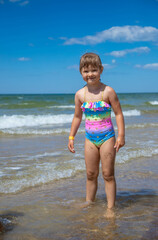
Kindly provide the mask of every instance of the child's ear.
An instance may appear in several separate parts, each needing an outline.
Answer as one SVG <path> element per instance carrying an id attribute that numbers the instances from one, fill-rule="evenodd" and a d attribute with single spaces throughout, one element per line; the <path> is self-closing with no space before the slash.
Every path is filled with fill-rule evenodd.
<path id="1" fill-rule="evenodd" d="M 104 69 L 103 65 L 100 70 L 100 73 L 102 73 Z"/>

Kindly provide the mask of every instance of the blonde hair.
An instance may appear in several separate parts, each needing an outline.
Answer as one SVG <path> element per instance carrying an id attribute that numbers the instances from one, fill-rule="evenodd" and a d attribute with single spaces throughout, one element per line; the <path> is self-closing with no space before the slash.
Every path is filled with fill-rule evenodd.
<path id="1" fill-rule="evenodd" d="M 82 68 L 84 67 L 88 67 L 89 65 L 99 68 L 101 70 L 103 68 L 101 60 L 99 56 L 100 55 L 98 55 L 94 53 L 87 53 L 83 55 L 82 56 L 80 60 L 80 64 L 79 69 L 81 73 Z"/>

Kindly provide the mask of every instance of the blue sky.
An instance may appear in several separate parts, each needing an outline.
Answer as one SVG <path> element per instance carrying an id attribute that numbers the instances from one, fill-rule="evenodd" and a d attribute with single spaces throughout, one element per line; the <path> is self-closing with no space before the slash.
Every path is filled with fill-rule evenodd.
<path id="1" fill-rule="evenodd" d="M 100 55 L 104 67 L 104 71 L 101 78 L 103 82 L 114 88 L 116 92 L 158 92 L 158 0 L 82 0 L 78 1 L 62 0 L 55 1 L 49 0 L 0 0 L 0 93 L 74 93 L 85 84 L 78 70 L 79 60 L 82 54 L 86 52 L 94 52 Z"/>

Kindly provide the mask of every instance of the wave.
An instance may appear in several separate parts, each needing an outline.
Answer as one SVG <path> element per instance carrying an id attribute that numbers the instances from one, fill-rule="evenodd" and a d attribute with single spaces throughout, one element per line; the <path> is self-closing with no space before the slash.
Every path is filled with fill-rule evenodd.
<path id="1" fill-rule="evenodd" d="M 143 124 L 139 124 L 125 125 L 126 130 L 127 129 L 131 129 L 144 128 L 148 128 L 153 127 L 157 128 L 158 127 L 158 123 L 143 123 L 145 124 L 141 123 Z"/>
<path id="2" fill-rule="evenodd" d="M 39 129 L 29 129 L 19 128 L 15 128 L 13 129 L 4 129 L 0 131 L 0 134 L 18 135 L 54 135 L 65 134 L 69 134 L 70 130 L 70 128 L 60 128 L 51 130 Z M 83 133 L 85 132 L 84 128 L 79 128 L 78 133 Z"/>
<path id="3" fill-rule="evenodd" d="M 53 108 L 66 109 L 75 109 L 75 105 L 57 105 L 59 106 L 56 105 L 54 106 L 49 106 L 46 108 Z"/>
<path id="4" fill-rule="evenodd" d="M 119 153 L 116 157 L 116 163 L 124 163 L 130 160 L 135 159 L 142 157 L 151 157 L 158 154 L 158 149 L 149 147 L 145 147 L 147 148 L 141 149 L 132 150 L 130 151 L 126 150 L 126 152 L 123 151 Z"/>
<path id="5" fill-rule="evenodd" d="M 35 129 L 15 128 L 13 129 L 4 129 L 0 131 L 0 135 L 6 134 L 11 135 L 56 135 L 69 134 L 70 130 L 70 128 L 63 128 L 47 129 Z M 148 128 L 153 127 L 151 128 L 156 128 L 158 127 L 158 123 L 145 123 L 143 124 L 137 124 L 127 125 L 126 123 L 125 128 L 128 129 L 137 129 Z M 77 133 L 79 134 L 84 133 L 85 133 L 85 131 L 84 127 L 80 127 Z M 117 130 L 117 126 L 115 126 L 115 130 Z"/>
<path id="6" fill-rule="evenodd" d="M 62 125 L 66 123 L 71 123 L 73 118 L 73 114 L 60 114 L 56 115 L 48 114 L 46 115 L 12 115 L 10 116 L 6 115 L 0 116 L 0 129 L 23 127 L 34 127 L 39 126 L 54 125 L 58 125 L 58 124 Z M 130 117 L 131 116 L 137 116 L 141 115 L 141 112 L 135 109 L 136 110 L 133 110 L 123 111 L 124 116 Z M 114 113 L 112 113 L 112 117 L 114 117 Z"/>
<path id="7" fill-rule="evenodd" d="M 158 105 L 158 101 L 149 101 L 149 104 L 154 105 Z"/>
<path id="8" fill-rule="evenodd" d="M 79 156 L 75 155 L 74 159 L 70 160 L 65 160 L 65 155 L 61 156 L 59 152 L 54 153 L 48 153 L 38 154 L 34 156 L 23 156 L 23 160 L 28 160 L 23 162 L 21 165 L 19 160 L 20 156 L 14 156 L 14 160 L 18 161 L 15 168 L 14 165 L 9 165 L 0 171 L 0 175 L 1 179 L 0 184 L 0 193 L 3 194 L 14 193 L 25 190 L 25 189 L 63 179 L 67 179 L 76 176 L 80 172 L 85 171 L 84 156 L 82 155 Z M 118 153 L 116 157 L 116 164 L 123 164 L 128 161 L 134 160 L 143 157 L 150 157 L 158 154 L 158 149 L 149 147 L 144 148 L 140 149 L 126 149 Z M 55 162 L 53 162 L 53 157 L 49 163 L 47 160 L 47 157 L 52 157 L 54 156 Z M 28 162 L 29 159 L 32 162 Z M 62 161 L 60 160 L 62 156 Z M 41 161 L 38 160 L 41 159 Z"/>
<path id="9" fill-rule="evenodd" d="M 42 163 L 35 166 L 31 166 L 28 168 L 24 167 L 23 174 L 18 174 L 19 170 L 11 169 L 17 174 L 14 174 L 14 177 L 9 179 L 4 177 L 3 181 L 0 182 L 0 193 L 13 193 L 21 191 L 27 188 L 37 186 L 43 184 L 49 183 L 49 182 L 71 177 L 75 176 L 78 171 L 82 171 L 85 170 L 85 165 L 83 164 L 83 160 L 79 160 L 73 159 L 74 160 L 67 161 L 63 161 L 62 164 L 58 163 L 49 162 L 45 163 Z"/>
<path id="10" fill-rule="evenodd" d="M 38 159 L 46 157 L 56 157 L 61 155 L 63 153 L 59 151 L 57 152 L 45 152 L 40 154 L 28 156 L 29 155 L 19 155 L 11 156 L 11 159 L 25 159 L 25 161 L 28 160 Z M 8 159 L 8 157 L 0 157 L 0 159 Z"/>
<path id="11" fill-rule="evenodd" d="M 72 122 L 73 116 L 73 114 L 68 114 L 52 115 L 48 114 L 50 115 L 14 115 L 10 116 L 4 115 L 0 117 L 0 129 L 12 128 L 23 127 L 31 127 L 49 125 L 56 125 L 58 124 L 63 125 L 63 124 Z"/>
<path id="12" fill-rule="evenodd" d="M 126 117 L 135 116 L 140 116 L 141 115 L 141 111 L 137 110 L 138 109 L 135 109 L 131 110 L 123 111 L 123 115 Z M 112 117 L 114 117 L 114 113 L 112 113 Z"/>

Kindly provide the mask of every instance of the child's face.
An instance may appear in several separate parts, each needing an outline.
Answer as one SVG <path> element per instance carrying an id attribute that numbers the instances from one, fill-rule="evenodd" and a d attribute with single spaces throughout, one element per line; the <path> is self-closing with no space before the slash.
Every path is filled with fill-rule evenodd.
<path id="1" fill-rule="evenodd" d="M 95 67 L 95 66 L 90 65 L 87 67 L 83 67 L 81 71 L 81 74 L 83 78 L 83 80 L 87 82 L 87 84 L 93 85 L 97 84 L 100 80 L 100 76 L 103 70 L 103 67 L 101 70 L 99 67 Z"/>

